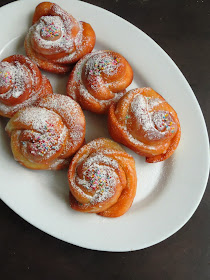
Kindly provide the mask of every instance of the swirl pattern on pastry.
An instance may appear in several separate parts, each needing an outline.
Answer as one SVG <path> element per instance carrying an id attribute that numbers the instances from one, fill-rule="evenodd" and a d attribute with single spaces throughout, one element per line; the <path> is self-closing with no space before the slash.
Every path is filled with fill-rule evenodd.
<path id="1" fill-rule="evenodd" d="M 116 103 L 125 93 L 125 89 L 129 86 L 132 81 L 133 77 L 133 72 L 131 67 L 127 61 L 123 56 L 118 53 L 111 51 L 105 50 L 101 50 L 103 51 L 98 51 L 88 54 L 81 59 L 75 66 L 72 72 L 71 72 L 67 86 L 67 94 L 75 100 L 80 104 L 82 108 L 96 113 L 102 114 L 106 113 L 109 107 L 112 103 Z"/>
<path id="2" fill-rule="evenodd" d="M 129 155 L 116 143 L 109 139 L 103 138 L 95 139 L 81 148 L 74 157 L 70 165 L 68 174 L 70 190 L 70 204 L 73 209 L 78 211 L 85 212 L 96 213 L 102 216 L 109 217 L 117 217 L 123 215 L 131 206 L 136 193 L 137 180 L 134 159 Z"/>
<path id="3" fill-rule="evenodd" d="M 41 68 L 47 71 L 57 73 L 66 73 L 72 69 L 71 64 L 76 62 L 87 53 L 91 52 L 95 44 L 95 34 L 90 24 L 83 22 L 78 22 L 73 16 L 69 14 L 56 4 L 49 2 L 42 2 L 36 7 L 33 19 L 33 24 L 28 33 L 25 40 L 25 49 L 28 56 Z"/>
<path id="4" fill-rule="evenodd" d="M 11 118 L 6 127 L 6 130 L 11 138 L 11 146 L 14 158 L 27 168 L 34 169 L 54 169 L 54 170 L 62 168 L 69 164 L 69 157 L 73 155 L 84 143 L 85 131 L 85 118 L 81 108 L 76 102 L 69 97 L 57 94 L 51 94 L 40 100 L 36 107 L 28 107 L 20 110 Z"/>
<path id="5" fill-rule="evenodd" d="M 181 130 L 178 117 L 175 111 L 166 101 L 162 96 L 150 88 L 140 88 L 129 91 L 116 105 L 111 105 L 110 108 L 108 118 L 108 126 L 109 132 L 113 139 L 118 142 L 123 144 L 142 156 L 146 156 L 146 161 L 151 163 L 165 160 L 171 156 L 177 148 L 181 134 Z"/>
<path id="6" fill-rule="evenodd" d="M 24 107 L 32 105 L 39 99 L 45 95 L 52 93 L 52 89 L 51 85 L 49 81 L 46 77 L 42 75 L 36 64 L 26 57 L 22 55 L 13 55 L 6 58 L 0 63 L 0 115 L 7 117 L 11 117 L 19 110 Z"/>

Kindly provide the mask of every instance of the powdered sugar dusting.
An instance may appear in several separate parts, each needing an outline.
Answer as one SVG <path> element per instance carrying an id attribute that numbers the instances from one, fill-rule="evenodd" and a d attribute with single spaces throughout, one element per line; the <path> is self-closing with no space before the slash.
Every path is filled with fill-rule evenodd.
<path id="1" fill-rule="evenodd" d="M 100 102 L 101 105 L 105 107 L 106 107 L 112 104 L 110 103 L 117 102 L 124 94 L 124 92 L 120 92 L 115 94 L 114 93 L 112 98 L 105 100 L 94 97 L 87 89 L 82 79 L 82 69 L 84 68 L 89 80 L 90 80 L 91 83 L 92 75 L 96 75 L 98 82 L 96 86 L 95 83 L 92 83 L 91 86 L 94 90 L 94 87 L 99 85 L 104 86 L 109 86 L 109 84 L 105 82 L 104 81 L 100 75 L 101 71 L 109 75 L 114 75 L 116 72 L 120 64 L 120 62 L 116 64 L 113 57 L 108 59 L 108 55 L 104 52 L 106 51 L 96 51 L 98 52 L 93 52 L 89 54 L 88 54 L 77 63 L 75 67 L 74 74 L 72 81 L 76 81 L 80 94 L 87 100 L 92 100 L 96 102 Z M 77 98 L 75 92 L 76 90 L 76 86 L 73 86 L 69 85 L 71 88 L 71 97 L 76 100 L 77 100 Z M 107 60 L 107 68 L 103 63 L 103 59 L 106 58 Z M 116 83 L 117 86 L 117 80 L 115 83 Z M 96 63 L 95 61 L 96 58 Z"/>
<path id="2" fill-rule="evenodd" d="M 30 107 L 31 108 L 26 108 L 19 113 L 15 120 L 11 119 L 12 123 L 14 121 L 18 123 L 17 129 L 23 129 L 21 136 L 21 145 L 23 154 L 30 153 L 31 156 L 38 156 L 45 157 L 45 159 L 49 159 L 62 148 L 68 132 L 66 126 L 61 122 L 61 118 L 55 113 L 44 108 Z"/>
<path id="3" fill-rule="evenodd" d="M 34 38 L 38 44 L 42 48 L 42 54 L 49 54 L 48 53 L 48 49 L 49 50 L 53 48 L 54 49 L 53 53 L 58 53 L 62 51 L 72 51 L 73 45 L 73 40 L 70 36 L 66 36 L 65 27 L 65 26 L 62 20 L 59 16 L 42 16 L 40 20 L 29 29 L 30 35 L 35 37 Z M 60 36 L 56 38 L 58 39 L 53 41 L 44 39 L 52 28 L 52 25 L 60 34 Z M 45 53 L 45 49 L 47 52 Z"/>
<path id="4" fill-rule="evenodd" d="M 0 87 L 9 87 L 8 91 L 4 93 L 0 93 L 2 99 L 9 99 L 10 97 L 17 98 L 24 93 L 24 92 L 26 88 L 32 86 L 28 83 L 29 79 L 33 80 L 33 78 L 30 72 L 26 71 L 25 67 L 17 61 L 14 65 L 8 62 L 1 62 L 0 67 Z"/>
<path id="5" fill-rule="evenodd" d="M 91 157 L 89 157 L 86 161 L 84 165 L 84 167 L 88 168 L 93 164 L 97 164 L 95 163 L 99 162 L 103 164 L 110 165 L 117 169 L 119 166 L 119 165 L 116 160 L 114 160 L 111 158 L 104 155 L 104 150 L 103 153 L 98 152 L 94 154 L 91 155 Z M 112 152 L 113 154 L 113 150 L 111 150 Z"/>
<path id="6" fill-rule="evenodd" d="M 136 96 L 135 97 L 131 104 L 131 110 L 134 114 L 135 116 L 137 121 L 141 126 L 146 133 L 147 137 L 151 140 L 155 140 L 163 138 L 168 133 L 167 129 L 166 131 L 161 130 L 160 132 L 155 126 L 155 124 L 153 120 L 153 114 L 152 108 L 162 102 L 160 99 L 156 98 L 152 101 L 150 101 L 151 99 L 140 94 Z M 161 118 L 161 115 L 156 113 L 155 115 L 156 119 Z M 163 119 L 159 120 L 162 121 L 162 120 Z"/>
<path id="7" fill-rule="evenodd" d="M 32 105 L 38 100 L 42 93 L 46 84 L 47 77 L 43 76 L 43 81 L 42 85 L 39 90 L 38 90 L 32 94 L 31 94 L 29 98 L 21 103 L 20 103 L 16 105 L 11 105 L 13 106 L 6 105 L 0 102 L 0 112 L 4 113 L 3 114 L 3 115 L 10 116 L 14 115 L 14 113 L 25 107 L 31 106 Z"/>
<path id="8" fill-rule="evenodd" d="M 65 52 L 69 54 L 65 56 L 54 60 L 58 63 L 69 63 L 77 56 L 81 49 L 86 45 L 83 36 L 83 30 L 82 23 L 78 22 L 70 15 L 59 7 L 58 5 L 54 4 L 52 7 L 52 11 L 53 15 L 46 16 L 42 16 L 39 21 L 30 28 L 27 36 L 27 40 L 30 40 L 33 48 L 39 53 L 45 55 L 49 54 L 49 53 L 53 54 Z M 72 30 L 76 25 L 78 29 L 77 33 L 73 35 Z M 38 47 L 37 49 L 36 44 Z"/>
<path id="9" fill-rule="evenodd" d="M 144 145 L 145 144 L 141 142 L 133 137 L 128 131 L 126 127 L 123 127 L 124 132 L 127 136 L 130 142 L 134 143 L 135 144 L 140 147 L 143 147 Z M 151 145 L 147 145 L 147 148 L 152 151 L 153 149 L 155 152 L 156 148 L 156 147 Z"/>
<path id="10" fill-rule="evenodd" d="M 66 31 L 68 34 L 71 33 L 73 23 L 73 19 L 76 23 L 77 21 L 65 11 L 58 5 L 54 4 L 52 7 L 52 9 L 53 13 L 59 16 L 63 21 L 64 26 Z"/>
<path id="11" fill-rule="evenodd" d="M 130 112 L 133 114 L 135 119 L 130 119 L 129 112 L 125 120 L 125 125 L 121 126 L 126 136 L 130 142 L 134 144 L 140 148 L 144 146 L 145 144 L 137 139 L 132 135 L 132 130 L 126 128 L 135 121 L 137 126 L 145 132 L 144 137 L 152 141 L 157 141 L 163 138 L 170 136 L 177 131 L 177 126 L 172 116 L 168 111 L 160 110 L 156 109 L 155 107 L 166 101 L 159 98 L 154 98 L 147 96 L 142 95 L 139 91 L 139 89 L 129 91 L 127 98 L 124 100 L 123 107 L 130 108 Z M 157 146 L 147 144 L 147 148 L 150 150 L 156 150 Z M 133 94 L 137 93 L 131 103 L 129 101 Z M 144 92 L 145 91 L 150 89 L 144 88 Z"/>
<path id="12" fill-rule="evenodd" d="M 73 187 L 84 197 L 88 198 L 90 204 L 94 205 L 101 202 L 106 201 L 114 195 L 117 182 L 119 182 L 119 179 L 115 171 L 119 166 L 117 161 L 105 155 L 101 152 L 97 152 L 86 158 L 83 167 L 84 170 L 82 179 L 75 173 L 74 180 L 72 183 Z M 81 190 L 80 185 L 88 191 L 94 191 L 94 195 L 89 195 Z M 83 162 L 84 158 L 83 158 L 78 162 L 78 166 Z"/>
<path id="13" fill-rule="evenodd" d="M 44 108 L 40 109 L 39 107 L 27 107 L 29 108 L 25 108 L 19 115 L 17 121 L 22 123 L 27 126 L 32 126 L 33 128 L 33 130 L 35 130 L 38 132 L 42 133 L 46 130 L 46 126 L 49 122 L 53 124 L 51 125 L 55 125 L 58 119 L 58 115 L 52 111 L 50 111 Z"/>
<path id="14" fill-rule="evenodd" d="M 106 200 L 112 196 L 113 196 L 115 189 L 116 184 L 117 176 L 113 169 L 107 166 L 103 166 L 96 164 L 98 163 L 93 163 L 84 173 L 84 177 L 85 176 L 91 179 L 88 181 L 84 179 L 80 179 L 79 177 L 76 177 L 75 180 L 77 184 L 81 185 L 88 190 L 93 190 L 95 191 L 93 196 L 91 197 L 90 202 L 91 204 L 95 204 Z"/>
<path id="15" fill-rule="evenodd" d="M 50 168 L 51 170 L 55 169 L 56 170 L 58 166 L 69 164 L 67 163 L 69 162 L 65 159 L 58 159 L 60 158 L 56 159 L 52 164 L 51 162 Z"/>
<path id="16" fill-rule="evenodd" d="M 67 149 L 69 149 L 84 140 L 84 133 L 85 119 L 83 113 L 81 117 L 82 110 L 81 110 L 79 105 L 73 100 L 67 96 L 59 95 L 57 94 L 53 94 L 43 100 L 40 100 L 39 105 L 40 107 L 44 107 L 50 110 L 54 110 L 57 114 L 61 116 L 66 125 L 69 130 L 70 139 L 69 140 L 66 144 L 67 145 Z"/>
<path id="17" fill-rule="evenodd" d="M 93 100 L 98 102 L 105 107 L 110 105 L 114 102 L 116 102 L 125 94 L 122 92 L 115 94 L 113 98 L 111 99 L 105 100 L 101 100 L 96 98 L 92 95 L 88 91 L 83 83 L 82 82 L 79 86 L 80 93 L 83 95 L 86 100 Z"/>
<path id="18" fill-rule="evenodd" d="M 109 53 L 101 51 L 94 53 L 93 54 L 86 62 L 85 65 L 85 74 L 91 77 L 91 74 L 93 74 L 97 76 L 99 76 L 103 73 L 107 75 L 108 76 L 115 75 L 118 70 L 120 65 L 120 61 L 118 58 L 114 57 Z"/>
<path id="19" fill-rule="evenodd" d="M 83 30 L 82 23 L 80 22 L 78 23 L 79 27 L 79 33 L 78 31 L 77 35 L 74 40 L 75 48 L 76 50 L 70 53 L 66 56 L 62 57 L 63 58 L 57 59 L 58 64 L 59 63 L 70 63 L 68 62 L 75 59 L 75 58 L 78 54 L 89 42 L 87 41 L 84 42 L 85 38 L 83 36 Z M 83 40 L 83 44 L 82 46 L 82 42 Z"/>
<path id="20" fill-rule="evenodd" d="M 146 97 L 140 94 L 134 98 L 134 99 L 131 104 L 131 109 L 135 116 L 138 122 L 146 133 L 148 139 L 153 140 L 158 140 L 164 138 L 165 136 L 170 134 L 170 132 L 174 133 L 176 129 L 176 125 L 172 117 L 168 111 L 164 111 L 160 110 L 156 111 L 151 110 L 156 106 L 163 102 L 163 101 L 158 98 L 154 98 Z"/>

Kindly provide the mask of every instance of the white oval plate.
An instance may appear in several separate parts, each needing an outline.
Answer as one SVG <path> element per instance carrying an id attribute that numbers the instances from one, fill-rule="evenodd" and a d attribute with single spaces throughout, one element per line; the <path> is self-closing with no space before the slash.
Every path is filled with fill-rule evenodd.
<path id="1" fill-rule="evenodd" d="M 165 162 L 153 164 L 145 163 L 145 159 L 126 149 L 135 158 L 138 176 L 138 191 L 132 207 L 123 217 L 113 219 L 105 218 L 92 214 L 86 214 L 73 211 L 68 204 L 68 192 L 67 171 L 34 171 L 26 169 L 14 161 L 10 149 L 9 140 L 4 131 L 6 121 L 1 118 L 0 125 L 0 196 L 7 205 L 28 222 L 45 232 L 64 241 L 87 248 L 108 251 L 127 251 L 141 249 L 155 244 L 169 237 L 182 227 L 190 218 L 201 201 L 207 182 L 209 166 L 209 152 L 207 131 L 201 110 L 191 89 L 181 72 L 164 51 L 151 39 L 141 31 L 123 19 L 105 10 L 83 2 L 63 0 L 55 2 L 68 11 L 78 19 L 90 23 L 96 32 L 97 42 L 95 49 L 112 49 L 124 55 L 130 63 L 134 71 L 134 81 L 129 88 L 149 86 L 161 94 L 174 108 L 177 112 L 181 123 L 182 135 L 180 144 L 174 155 Z M 35 6 L 41 1 L 33 0 L 25 0 L 9 4 L 0 9 L 0 25 L 4 27 L 1 34 L 0 49 L 0 59 L 15 53 L 24 53 L 23 44 L 24 37 L 31 23 L 32 16 Z M 86 112 L 87 128 L 86 141 L 102 136 L 109 137 L 106 125 L 106 117 L 99 116 Z M 55 92 L 64 93 L 68 76 L 47 74 L 51 81 Z"/>

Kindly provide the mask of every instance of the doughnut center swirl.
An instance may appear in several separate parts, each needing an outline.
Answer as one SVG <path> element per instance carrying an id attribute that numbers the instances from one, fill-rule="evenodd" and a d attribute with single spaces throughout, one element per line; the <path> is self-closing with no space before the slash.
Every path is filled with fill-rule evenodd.
<path id="1" fill-rule="evenodd" d="M 18 104 L 19 103 L 26 99 L 27 99 L 31 92 L 31 88 L 33 83 L 33 79 L 29 69 L 23 64 L 20 63 L 16 61 L 14 64 L 5 61 L 0 63 L 0 101 L 5 104 L 12 105 Z"/>
<path id="2" fill-rule="evenodd" d="M 80 188 L 80 193 L 82 194 L 82 198 L 77 201 L 93 204 L 94 205 L 101 202 L 108 200 L 115 195 L 117 185 L 119 185 L 121 180 L 120 176 L 116 172 L 117 169 L 119 169 L 118 163 L 116 161 L 101 153 L 97 154 L 93 154 L 78 164 L 77 169 L 77 175 L 75 179 L 76 186 Z"/>
<path id="3" fill-rule="evenodd" d="M 136 178 L 135 163 L 132 157 L 127 154 L 118 144 L 108 139 L 103 138 L 99 138 L 82 147 L 73 159 L 70 165 L 68 174 L 70 191 L 70 204 L 73 209 L 83 212 L 97 213 L 100 215 L 108 217 L 117 217 L 123 215 L 130 207 L 133 201 L 136 191 Z"/>
<path id="4" fill-rule="evenodd" d="M 50 57 L 52 55 L 60 54 L 62 58 L 64 55 L 75 51 L 75 39 L 79 36 L 81 36 L 81 32 L 79 23 L 70 15 L 64 11 L 57 5 L 53 5 L 50 10 L 50 14 L 41 16 L 37 22 L 30 28 L 29 33 L 31 37 L 31 43 L 34 50 L 38 53 L 44 56 Z M 55 58 L 60 58 L 59 56 Z"/>
<path id="5" fill-rule="evenodd" d="M 94 55 L 88 59 L 84 66 L 82 70 L 82 78 L 83 82 L 86 86 L 86 89 L 96 98 L 100 100 L 105 100 L 113 98 L 114 94 L 110 90 L 115 92 L 118 86 L 116 80 L 118 80 L 120 76 L 124 74 L 125 70 L 121 61 L 122 59 L 116 55 L 117 56 L 113 56 L 109 53 L 100 53 Z"/>
<path id="6" fill-rule="evenodd" d="M 62 26 L 61 22 L 57 20 L 59 22 L 56 24 L 55 25 L 54 20 L 51 20 L 42 27 L 40 31 L 40 35 L 42 39 L 49 41 L 55 41 L 59 39 L 62 35 Z"/>
<path id="7" fill-rule="evenodd" d="M 67 137 L 67 129 L 60 116 L 55 113 L 44 108 L 31 107 L 22 111 L 16 119 L 13 125 L 17 127 L 12 133 L 12 138 L 19 147 L 21 154 L 26 158 L 34 162 L 40 163 L 47 160 L 52 160 L 58 157 L 62 153 Z"/>
<path id="8" fill-rule="evenodd" d="M 177 125 L 173 117 L 169 112 L 165 110 L 155 109 L 156 106 L 161 106 L 162 100 L 158 98 L 153 98 L 144 96 L 140 94 L 135 96 L 128 111 L 128 115 L 126 117 L 126 122 L 127 128 L 131 135 L 136 139 L 143 142 L 152 141 L 158 141 L 162 139 L 167 139 L 173 137 L 173 135 L 177 130 Z"/>

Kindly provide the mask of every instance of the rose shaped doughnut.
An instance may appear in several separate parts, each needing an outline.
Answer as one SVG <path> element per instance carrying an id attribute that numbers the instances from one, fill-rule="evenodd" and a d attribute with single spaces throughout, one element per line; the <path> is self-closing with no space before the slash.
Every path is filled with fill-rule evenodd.
<path id="1" fill-rule="evenodd" d="M 108 118 L 108 126 L 110 134 L 114 140 L 125 145 L 140 155 L 146 156 L 146 161 L 151 163 L 165 160 L 171 156 L 177 148 L 181 134 L 180 124 L 175 110 L 167 103 L 165 99 L 151 88 L 140 88 L 129 91 L 115 106 L 114 104 L 110 106 Z"/>
<path id="2" fill-rule="evenodd" d="M 49 81 L 46 77 L 42 75 L 36 64 L 26 57 L 22 55 L 13 55 L 0 62 L 0 115 L 7 117 L 11 117 L 19 110 L 24 107 L 29 106 L 33 104 L 39 99 L 45 95 L 52 93 L 52 89 L 51 85 Z"/>
<path id="3" fill-rule="evenodd" d="M 11 146 L 14 158 L 27 168 L 34 169 L 54 169 L 54 170 L 62 168 L 69 164 L 69 157 L 71 156 L 80 148 L 84 141 L 85 131 L 85 117 L 79 105 L 69 97 L 57 94 L 52 94 L 45 97 L 38 103 L 37 107 L 28 107 L 20 110 L 11 118 L 6 127 L 6 130 L 11 138 Z"/>
<path id="4" fill-rule="evenodd" d="M 131 206 L 136 193 L 137 180 L 134 159 L 129 155 L 116 143 L 109 139 L 100 138 L 95 140 L 94 140 L 81 148 L 74 157 L 70 165 L 68 175 L 70 190 L 70 204 L 73 209 L 78 211 L 85 212 L 97 213 L 102 216 L 109 217 L 117 217 L 123 215 Z"/>
<path id="5" fill-rule="evenodd" d="M 103 50 L 104 51 L 99 51 L 88 54 L 81 59 L 76 65 L 70 75 L 69 80 L 67 86 L 67 94 L 79 103 L 83 109 L 89 110 L 96 113 L 102 114 L 106 113 L 109 107 L 112 103 L 116 103 L 125 93 L 125 89 L 129 86 L 132 81 L 133 77 L 133 72 L 131 67 L 123 56 L 113 51 Z"/>
<path id="6" fill-rule="evenodd" d="M 66 73 L 72 69 L 71 64 L 76 62 L 87 53 L 91 52 L 95 44 L 95 34 L 90 24 L 83 22 L 78 22 L 73 16 L 69 14 L 56 4 L 49 2 L 42 2 L 36 7 L 32 23 L 33 24 L 28 33 L 25 40 L 25 49 L 28 56 L 41 68 L 47 71 L 57 73 Z"/>

